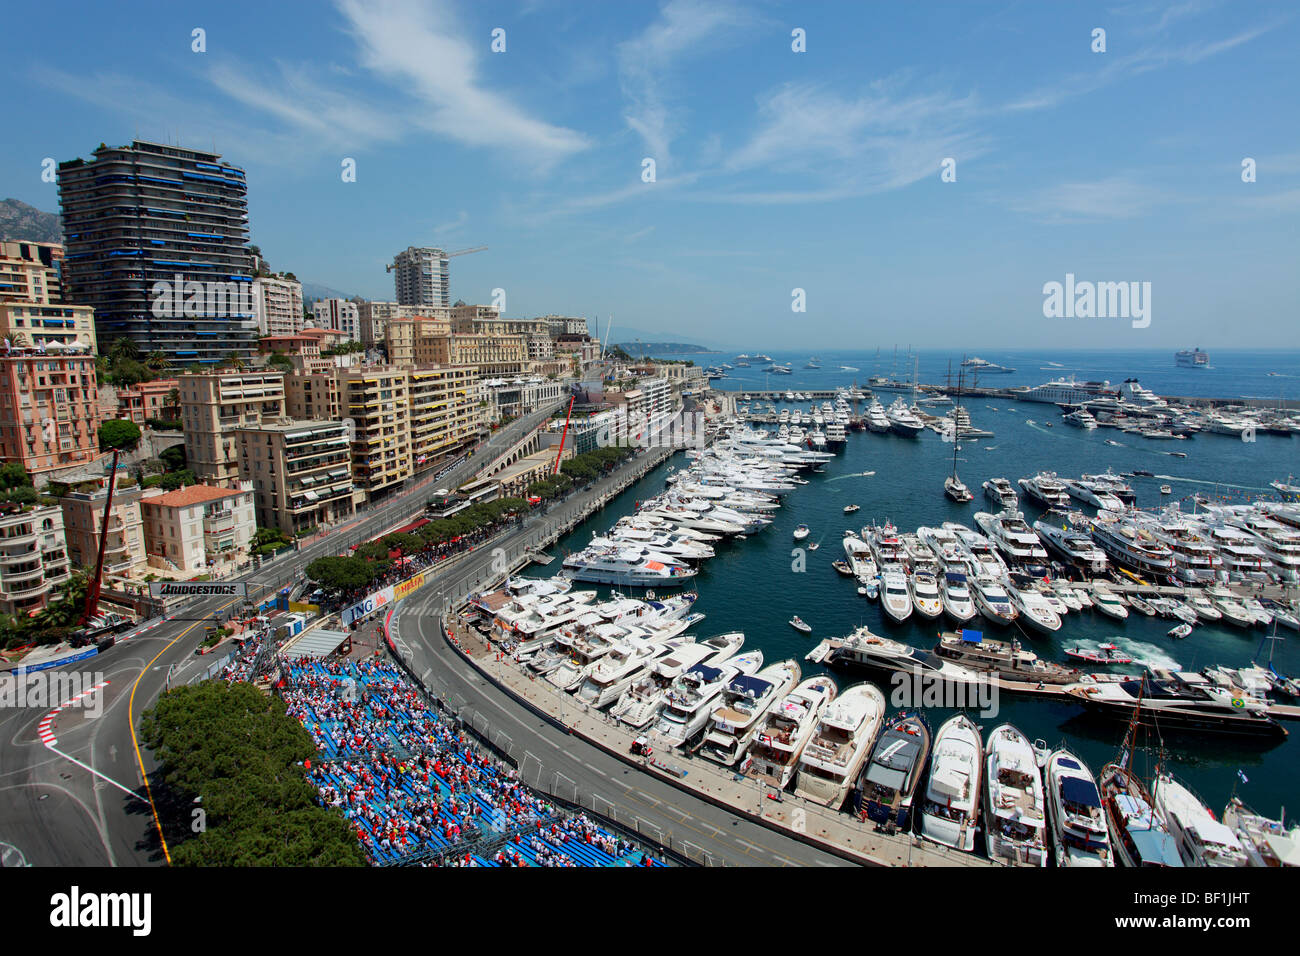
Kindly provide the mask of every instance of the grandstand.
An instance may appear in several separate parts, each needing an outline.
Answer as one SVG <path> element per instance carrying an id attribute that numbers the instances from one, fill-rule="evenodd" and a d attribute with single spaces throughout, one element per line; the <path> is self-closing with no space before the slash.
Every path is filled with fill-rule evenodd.
<path id="1" fill-rule="evenodd" d="M 520 783 L 515 770 L 490 758 L 431 703 L 394 663 L 375 660 L 281 658 L 277 691 L 286 701 L 288 712 L 309 731 L 319 753 L 306 770 L 322 804 L 344 813 L 372 865 L 528 866 L 660 866 L 666 865 L 629 841 L 608 832 L 585 814 L 571 815 Z M 251 640 L 223 676 L 228 680 L 242 680 L 263 649 Z"/>

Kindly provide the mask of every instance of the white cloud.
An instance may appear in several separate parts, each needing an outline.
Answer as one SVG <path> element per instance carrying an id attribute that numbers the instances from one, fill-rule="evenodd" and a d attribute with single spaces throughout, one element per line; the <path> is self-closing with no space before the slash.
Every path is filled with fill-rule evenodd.
<path id="1" fill-rule="evenodd" d="M 1173 201 L 1173 197 L 1163 190 L 1149 186 L 1128 176 L 1117 176 L 1095 181 L 1064 183 L 1041 190 L 1029 197 L 1011 201 L 1010 207 L 1046 222 L 1072 222 L 1129 219 L 1145 214 L 1156 206 Z"/>

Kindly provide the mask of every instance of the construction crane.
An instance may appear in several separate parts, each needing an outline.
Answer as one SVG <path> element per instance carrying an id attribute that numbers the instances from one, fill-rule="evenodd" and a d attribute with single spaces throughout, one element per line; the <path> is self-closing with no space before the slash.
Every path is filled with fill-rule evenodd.
<path id="1" fill-rule="evenodd" d="M 111 509 L 119 455 L 119 451 L 114 449 L 103 513 L 95 572 L 87 587 L 85 607 L 81 620 L 83 627 L 88 626 L 97 613 L 101 588 L 101 583 L 107 537 L 111 515 Z"/>
<path id="2" fill-rule="evenodd" d="M 448 253 L 434 247 L 434 251 L 442 252 L 442 257 L 447 259 L 455 257 L 487 250 L 488 246 L 479 246 Z M 389 263 L 386 267 L 386 272 L 392 272 L 394 268 L 394 263 Z"/>

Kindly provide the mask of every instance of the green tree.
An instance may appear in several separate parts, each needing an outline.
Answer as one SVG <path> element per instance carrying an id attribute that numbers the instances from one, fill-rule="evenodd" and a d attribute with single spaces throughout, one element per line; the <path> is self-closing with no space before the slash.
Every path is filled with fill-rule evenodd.
<path id="1" fill-rule="evenodd" d="M 101 424 L 98 432 L 101 448 L 106 449 L 134 449 L 141 438 L 140 427 L 133 422 L 126 420 L 110 420 Z"/>
<path id="2" fill-rule="evenodd" d="M 179 471 L 185 469 L 187 463 L 184 445 L 175 445 L 165 449 L 159 454 L 159 458 L 167 472 Z"/>
<path id="3" fill-rule="evenodd" d="M 140 357 L 140 352 L 135 342 L 128 336 L 120 336 L 112 342 L 109 351 L 109 358 L 115 364 L 123 360 L 139 361 Z"/>
<path id="4" fill-rule="evenodd" d="M 166 370 L 169 364 L 168 358 L 165 353 L 159 350 L 155 350 L 150 352 L 144 361 L 144 365 L 150 370 L 156 373 L 160 373 Z"/>
<path id="5" fill-rule="evenodd" d="M 8 462 L 0 466 L 0 489 L 7 489 L 32 485 L 31 478 L 21 463 L 17 462 Z"/>

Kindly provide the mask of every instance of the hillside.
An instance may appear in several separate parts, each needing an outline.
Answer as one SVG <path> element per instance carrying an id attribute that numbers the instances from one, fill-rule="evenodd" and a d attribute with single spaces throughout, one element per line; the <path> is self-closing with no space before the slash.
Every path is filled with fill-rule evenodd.
<path id="1" fill-rule="evenodd" d="M 44 212 L 17 199 L 9 198 L 0 202 L 0 239 L 11 239 L 44 242 L 62 242 L 62 233 L 60 219 L 57 214 Z"/>

